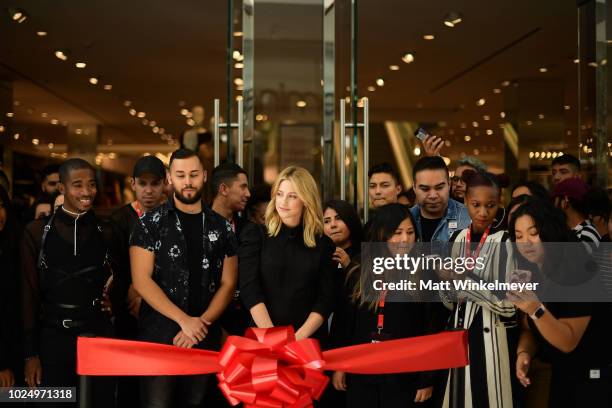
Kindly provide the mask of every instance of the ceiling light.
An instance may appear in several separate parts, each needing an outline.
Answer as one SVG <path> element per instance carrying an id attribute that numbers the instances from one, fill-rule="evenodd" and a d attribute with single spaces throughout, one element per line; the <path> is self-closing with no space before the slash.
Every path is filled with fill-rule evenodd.
<path id="1" fill-rule="evenodd" d="M 479 149 L 473 149 L 473 154 L 477 156 L 478 156 L 480 152 Z"/>
<path id="2" fill-rule="evenodd" d="M 457 25 L 462 22 L 462 17 L 456 12 L 452 12 L 448 13 L 444 20 L 444 25 L 448 27 L 453 28 Z"/>
<path id="3" fill-rule="evenodd" d="M 531 151 L 529 153 L 529 157 L 531 160 L 534 156 L 534 153 L 535 152 Z"/>
<path id="4" fill-rule="evenodd" d="M 158 133 L 159 132 L 159 128 L 156 126 L 152 128 L 152 132 L 154 133 Z"/>
<path id="5" fill-rule="evenodd" d="M 501 89 L 497 88 L 494 88 L 493 91 L 494 94 L 499 94 L 501 93 Z"/>
<path id="6" fill-rule="evenodd" d="M 19 133 L 15 133 L 13 136 L 14 141 L 15 140 L 18 140 L 20 138 L 20 134 Z"/>
<path id="7" fill-rule="evenodd" d="M 135 116 L 137 112 L 136 111 L 136 110 L 132 108 L 132 109 L 129 110 L 129 114 L 132 116 Z"/>
<path id="8" fill-rule="evenodd" d="M 138 112 L 136 116 L 139 118 L 144 118 L 146 115 L 146 113 L 141 111 L 142 112 Z"/>
<path id="9" fill-rule="evenodd" d="M 11 17 L 12 20 L 18 23 L 23 23 L 28 17 L 26 13 L 22 10 L 18 9 L 11 9 L 13 8 L 9 9 L 9 13 Z"/>
<path id="10" fill-rule="evenodd" d="M 488 121 L 490 120 L 490 116 L 488 115 L 483 115 L 483 119 L 484 121 Z"/>
<path id="11" fill-rule="evenodd" d="M 436 37 L 432 34 L 425 34 L 424 36 L 423 34 L 423 39 L 426 40 L 431 41 L 429 40 L 434 40 L 435 38 Z"/>
<path id="12" fill-rule="evenodd" d="M 77 62 L 76 64 L 75 62 L 75 67 L 78 68 L 82 69 L 86 67 L 86 63 L 82 62 Z"/>
<path id="13" fill-rule="evenodd" d="M 392 71 L 396 71 L 400 69 L 399 65 L 390 65 L 389 68 Z"/>
<path id="14" fill-rule="evenodd" d="M 538 119 L 542 120 L 543 119 L 545 118 L 545 115 L 540 113 L 539 115 L 538 113 Z"/>
<path id="15" fill-rule="evenodd" d="M 502 111 L 501 113 L 500 111 L 500 116 L 503 120 L 506 116 L 506 113 Z"/>
<path id="16" fill-rule="evenodd" d="M 235 101 L 241 101 L 243 100 L 243 96 L 242 95 L 238 95 L 235 97 Z M 240 90 L 242 90 L 241 88 Z"/>
<path id="17" fill-rule="evenodd" d="M 149 122 L 149 126 L 152 127 L 156 127 L 157 125 L 156 121 L 153 120 Z"/>
<path id="18" fill-rule="evenodd" d="M 186 125 L 193 126 L 195 125 L 195 121 L 193 119 L 189 118 L 190 119 L 187 119 L 186 123 L 188 124 Z"/>
<path id="19" fill-rule="evenodd" d="M 467 135 L 465 135 L 464 138 L 465 141 L 467 142 L 471 141 L 471 136 Z"/>
<path id="20" fill-rule="evenodd" d="M 244 64 L 241 62 L 236 62 L 234 66 L 237 69 L 242 69 L 244 68 Z"/>
<path id="21" fill-rule="evenodd" d="M 42 112 L 44 113 L 41 113 L 41 117 L 45 118 L 49 116 L 48 115 L 46 112 Z"/>
<path id="22" fill-rule="evenodd" d="M 490 136 L 494 134 L 492 133 L 494 133 L 492 129 L 487 129 L 486 132 L 486 134 Z"/>
<path id="23" fill-rule="evenodd" d="M 510 85 L 510 81 L 508 80 L 503 81 L 501 84 L 503 87 L 506 87 Z"/>
<path id="24" fill-rule="evenodd" d="M 92 78 L 89 78 L 89 83 L 93 85 L 96 85 L 98 82 L 98 78 L 94 77 L 90 77 Z"/>
<path id="25" fill-rule="evenodd" d="M 414 53 L 410 52 L 406 52 L 402 57 L 402 61 L 408 64 L 414 62 L 415 58 Z"/>
<path id="26" fill-rule="evenodd" d="M 41 37 L 47 36 L 48 33 L 45 31 L 37 31 L 36 35 L 37 34 L 40 38 Z"/>
<path id="27" fill-rule="evenodd" d="M 590 62 L 589 61 L 588 66 L 595 68 L 599 66 L 598 65 L 597 62 Z"/>
<path id="28" fill-rule="evenodd" d="M 528 120 L 527 122 L 526 120 L 526 125 L 529 126 L 530 126 L 534 123 L 530 120 Z"/>
<path id="29" fill-rule="evenodd" d="M 421 150 L 418 146 L 414 148 L 413 152 L 415 156 L 419 156 L 421 154 Z"/>
<path id="30" fill-rule="evenodd" d="M 263 115 L 261 114 L 257 114 L 255 118 L 256 121 L 263 121 Z"/>
<path id="31" fill-rule="evenodd" d="M 103 88 L 103 89 L 108 91 L 112 90 L 112 85 L 110 84 L 105 84 Z"/>
<path id="32" fill-rule="evenodd" d="M 478 107 L 479 106 L 484 106 L 486 102 L 485 98 L 482 98 L 478 99 L 476 103 Z"/>
<path id="33" fill-rule="evenodd" d="M 535 152 L 534 156 L 535 158 L 539 158 L 540 156 L 540 152 Z"/>
<path id="34" fill-rule="evenodd" d="M 142 123 L 144 126 L 148 126 L 149 122 L 147 119 L 143 119 Z"/>
<path id="35" fill-rule="evenodd" d="M 57 58 L 63 61 L 66 61 L 68 58 L 68 52 L 64 50 L 56 50 L 55 53 L 54 53 Z"/>
<path id="36" fill-rule="evenodd" d="M 472 125 L 474 128 L 478 128 L 479 127 L 479 123 L 477 121 L 473 121 L 472 124 Z"/>
<path id="37" fill-rule="evenodd" d="M 48 143 L 48 147 L 49 149 L 53 149 L 55 145 L 53 144 L 55 143 Z"/>
<path id="38" fill-rule="evenodd" d="M 244 82 L 242 78 L 235 78 L 234 80 L 234 84 L 237 86 L 243 86 Z"/>
<path id="39" fill-rule="evenodd" d="M 367 89 L 369 92 L 373 92 L 377 89 L 373 86 L 368 86 Z"/>
<path id="40" fill-rule="evenodd" d="M 298 100 L 300 101 L 297 101 L 296 105 L 297 107 L 302 108 L 306 107 L 307 104 L 306 101 L 302 100 Z"/>
<path id="41" fill-rule="evenodd" d="M 112 160 L 113 160 L 117 157 L 116 153 L 112 152 L 108 154 L 108 158 Z"/>
<path id="42" fill-rule="evenodd" d="M 557 157 L 558 155 L 558 153 L 556 152 L 554 152 L 553 151 L 552 156 L 553 159 Z"/>
<path id="43" fill-rule="evenodd" d="M 33 140 L 32 138 L 32 143 L 33 145 L 38 146 L 40 142 L 39 139 L 35 138 Z"/>
<path id="44" fill-rule="evenodd" d="M 549 159 L 551 158 L 552 154 L 550 151 L 546 153 L 546 158 Z"/>
<path id="45" fill-rule="evenodd" d="M 579 64 L 580 63 L 580 59 L 578 58 L 574 59 L 573 61 L 575 64 Z"/>
<path id="46" fill-rule="evenodd" d="M 0 126 L 0 133 L 4 132 L 5 131 L 5 127 L 1 125 Z"/>
<path id="47" fill-rule="evenodd" d="M 233 34 L 234 37 L 241 37 L 243 36 L 243 32 L 241 31 L 235 31 Z"/>
<path id="48" fill-rule="evenodd" d="M 540 67 L 539 70 L 540 73 L 544 73 L 548 72 L 548 69 L 545 67 Z"/>
<path id="49" fill-rule="evenodd" d="M 132 103 L 131 101 L 127 100 L 125 101 L 124 101 L 123 105 L 126 107 L 130 107 Z"/>
<path id="50" fill-rule="evenodd" d="M 55 125 L 59 124 L 59 121 L 56 119 L 51 119 L 50 123 L 53 125 Z"/>
<path id="51" fill-rule="evenodd" d="M 188 109 L 184 108 L 180 110 L 180 114 L 184 116 L 185 116 L 189 113 Z"/>
<path id="52" fill-rule="evenodd" d="M 6 116 L 10 118 L 14 117 L 14 113 L 12 112 L 8 112 L 7 111 Z"/>
<path id="53" fill-rule="evenodd" d="M 376 81 L 376 85 L 380 87 L 384 86 L 385 84 L 384 79 L 382 78 L 377 78 Z"/>

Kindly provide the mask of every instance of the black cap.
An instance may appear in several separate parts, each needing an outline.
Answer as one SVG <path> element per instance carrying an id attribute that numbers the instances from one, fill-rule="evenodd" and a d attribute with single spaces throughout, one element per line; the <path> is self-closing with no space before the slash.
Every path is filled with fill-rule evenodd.
<path id="1" fill-rule="evenodd" d="M 154 156 L 150 155 L 142 157 L 138 160 L 134 167 L 133 176 L 134 178 L 142 176 L 144 174 L 151 174 L 161 179 L 165 178 L 166 174 L 166 169 L 162 161 L 158 158 Z"/>

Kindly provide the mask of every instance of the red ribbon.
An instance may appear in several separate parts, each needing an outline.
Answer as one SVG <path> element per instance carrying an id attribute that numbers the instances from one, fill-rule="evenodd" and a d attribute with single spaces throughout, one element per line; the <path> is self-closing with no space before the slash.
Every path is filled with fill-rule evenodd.
<path id="1" fill-rule="evenodd" d="M 268 329 L 251 328 L 247 330 L 245 337 L 229 336 L 220 353 L 205 350 L 181 348 L 162 344 L 102 338 L 79 337 L 77 344 L 77 373 L 81 375 L 195 375 L 216 373 L 219 380 L 219 387 L 230 403 L 235 406 L 242 402 L 246 408 L 262 407 L 277 408 L 287 407 L 298 408 L 312 406 L 312 400 L 319 399 L 329 380 L 322 370 L 341 371 L 360 374 L 383 374 L 437 370 L 468 365 L 467 340 L 467 331 L 455 331 L 417 337 L 347 347 L 321 352 L 318 341 L 313 339 L 296 340 L 292 327 L 277 327 Z"/>

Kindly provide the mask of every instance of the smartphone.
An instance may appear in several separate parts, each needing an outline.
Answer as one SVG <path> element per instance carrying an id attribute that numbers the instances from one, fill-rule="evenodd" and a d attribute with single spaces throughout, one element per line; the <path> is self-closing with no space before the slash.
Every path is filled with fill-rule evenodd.
<path id="1" fill-rule="evenodd" d="M 531 271 L 527 270 L 524 270 L 516 269 L 512 271 L 510 278 L 510 282 L 513 283 L 528 283 L 531 281 L 532 275 Z"/>
<path id="2" fill-rule="evenodd" d="M 421 141 L 422 143 L 429 135 L 429 134 L 424 128 L 420 127 L 416 129 L 414 133 L 415 137 Z"/>

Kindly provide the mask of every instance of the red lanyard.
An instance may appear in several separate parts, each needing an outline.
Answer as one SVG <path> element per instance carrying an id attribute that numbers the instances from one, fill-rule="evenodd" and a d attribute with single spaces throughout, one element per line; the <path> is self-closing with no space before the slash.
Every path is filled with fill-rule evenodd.
<path id="1" fill-rule="evenodd" d="M 490 230 L 490 226 L 486 228 L 474 253 L 474 257 L 473 258 L 477 258 L 489 234 Z M 466 258 L 472 258 L 471 248 L 470 249 L 471 239 L 471 224 L 467 231 L 465 252 L 466 256 Z"/>
<path id="2" fill-rule="evenodd" d="M 138 217 L 140 218 L 143 214 L 144 212 L 142 210 L 138 201 L 136 201 L 133 203 L 133 207 L 136 212 Z"/>
<path id="3" fill-rule="evenodd" d="M 378 309 L 377 328 L 379 335 L 382 331 L 384 326 L 384 314 L 385 300 L 387 292 L 386 289 L 382 294 L 380 299 L 379 302 Z"/>

